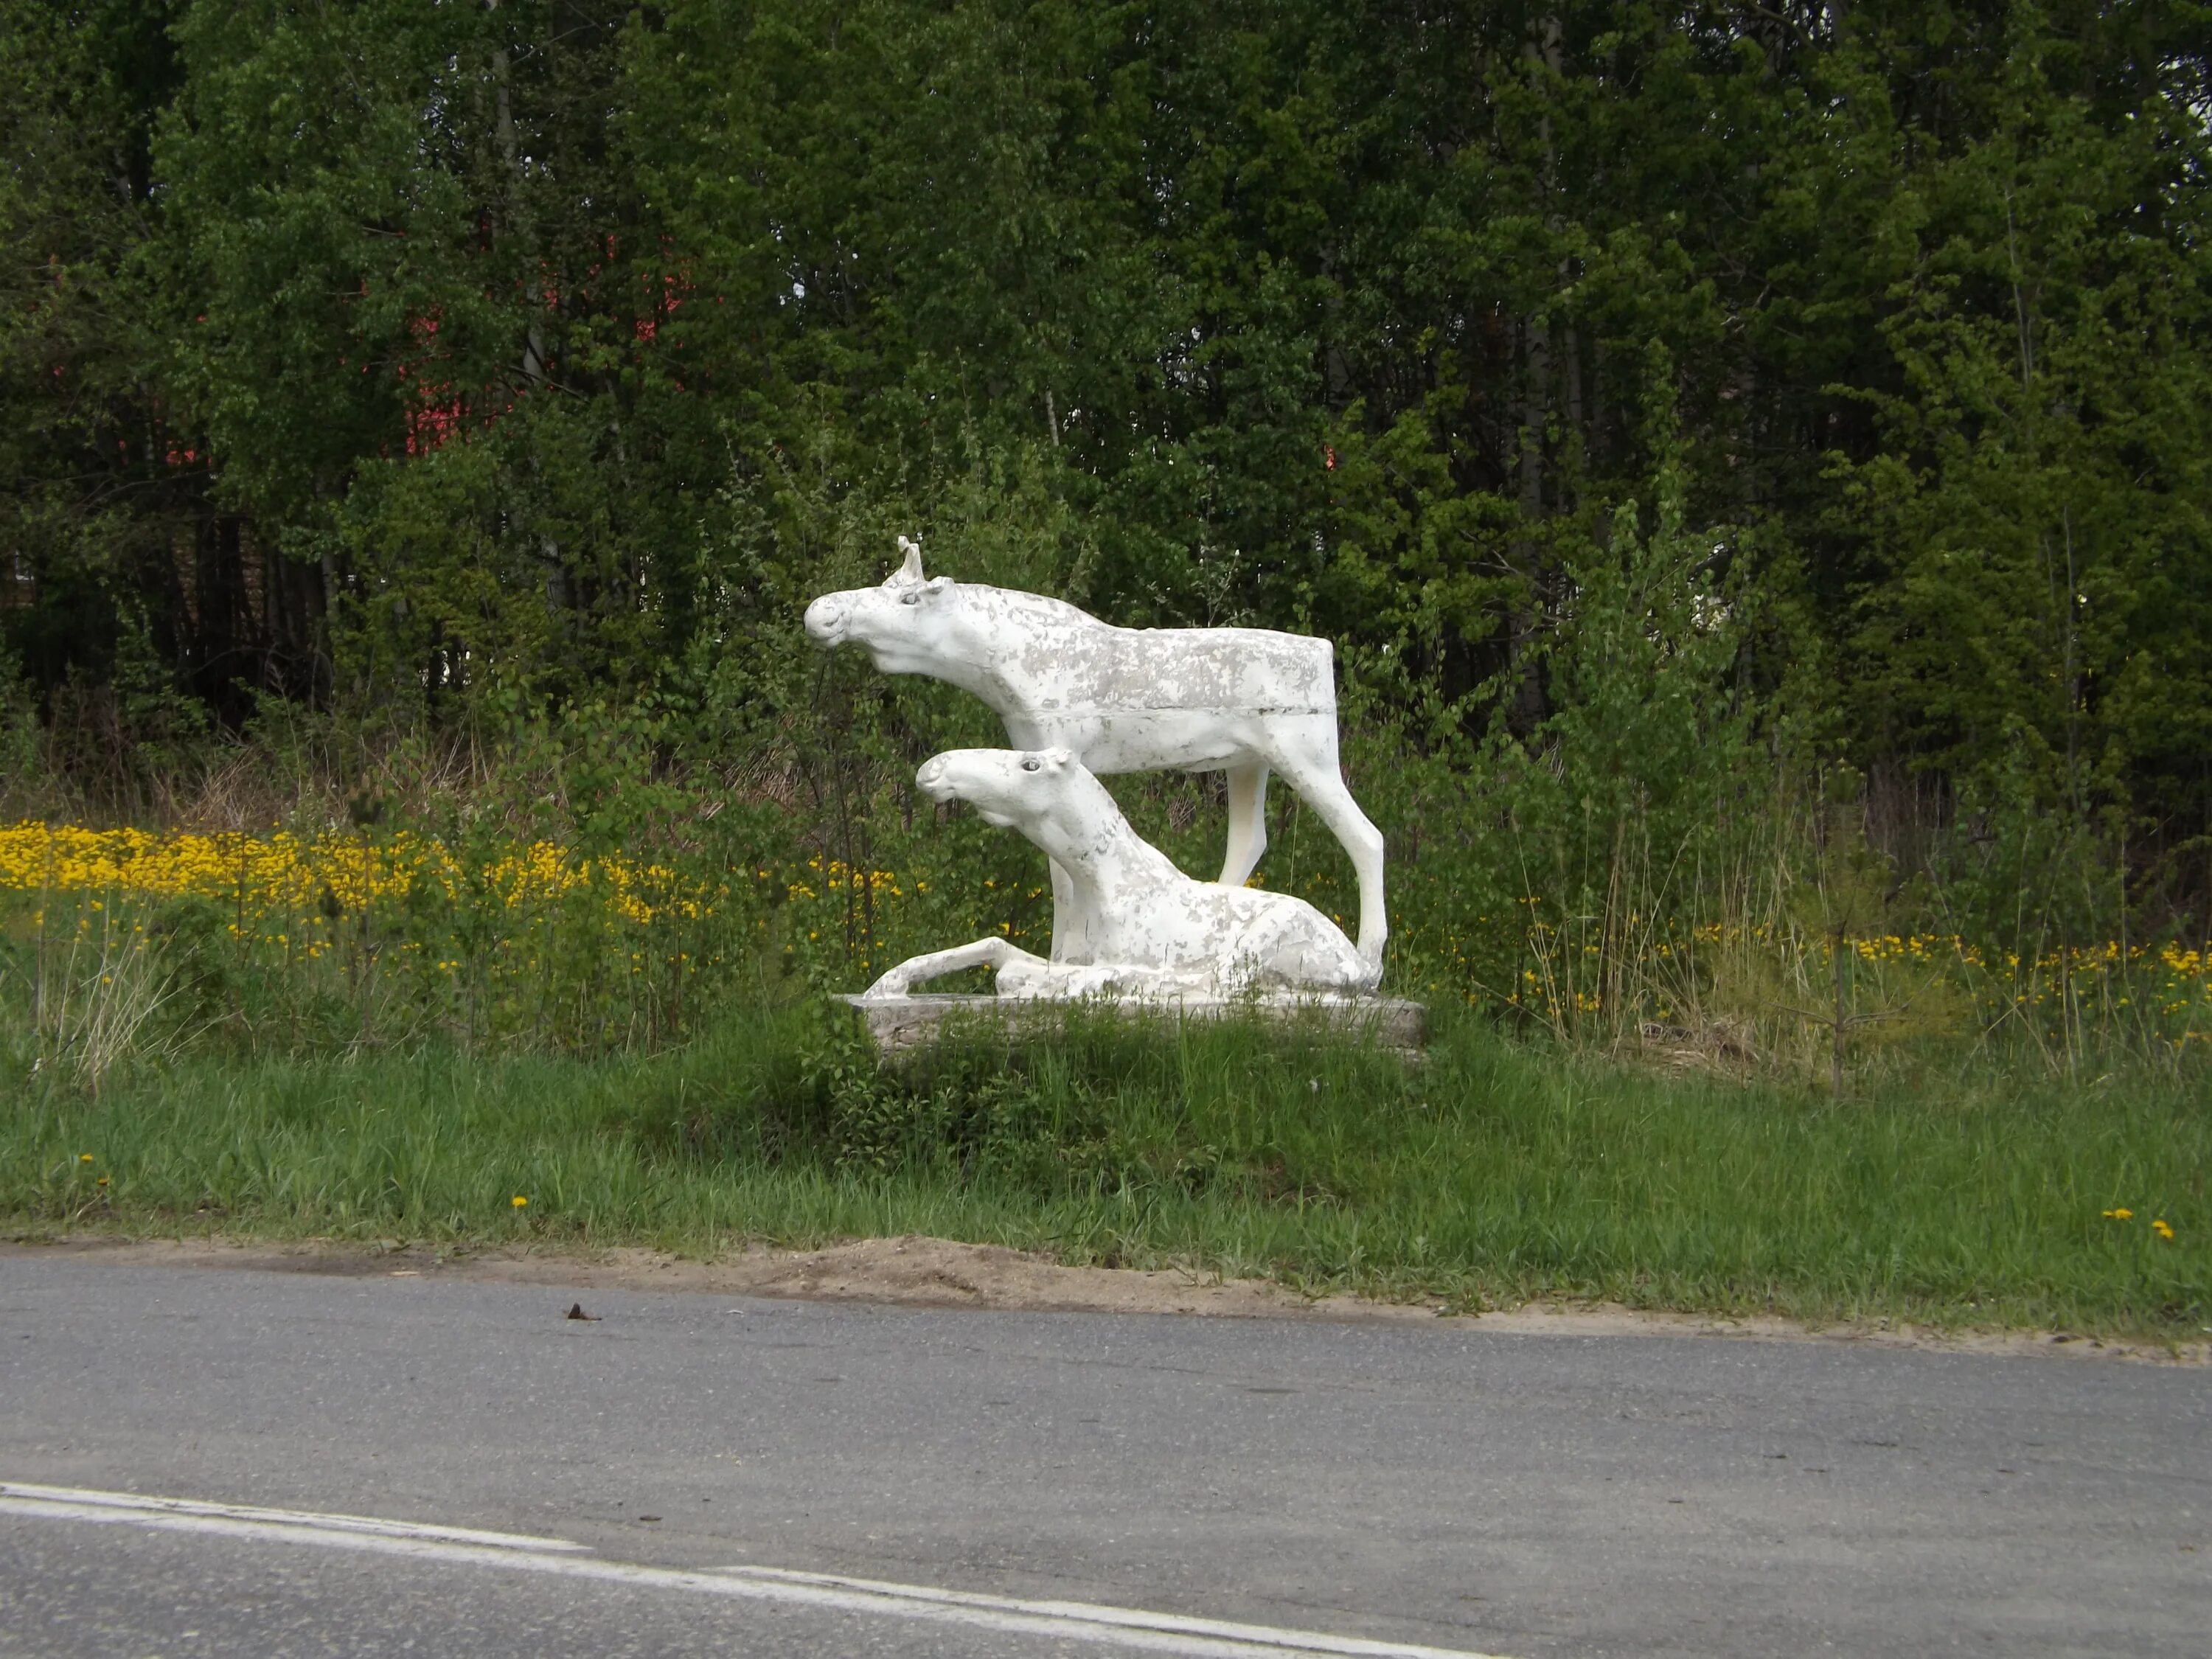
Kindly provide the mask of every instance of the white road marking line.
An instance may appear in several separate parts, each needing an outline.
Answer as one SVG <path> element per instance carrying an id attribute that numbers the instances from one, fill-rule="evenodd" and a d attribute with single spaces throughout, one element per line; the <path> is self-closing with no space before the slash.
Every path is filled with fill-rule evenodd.
<path id="1" fill-rule="evenodd" d="M 0 1482 L 0 1516 L 101 1524 L 369 1553 L 838 1612 L 924 1620 L 1208 1659 L 1257 1659 L 1291 1653 L 1316 1653 L 1360 1659 L 1498 1659 L 1498 1656 L 1223 1622 L 1084 1603 L 1018 1601 L 935 1589 L 748 1566 L 703 1571 L 659 1568 L 594 1559 L 566 1540 L 331 1515 Z"/>
<path id="2" fill-rule="evenodd" d="M 1035 1616 L 1216 1638 L 1260 1646 L 1269 1651 L 1298 1651 L 1371 1659 L 1498 1659 L 1460 1650 L 1356 1638 L 1074 1601 L 1023 1600 L 932 1587 L 742 1565 L 721 1569 L 731 1573 L 786 1583 L 834 1586 L 889 1598 L 1021 1613 Z"/>
<path id="3" fill-rule="evenodd" d="M 586 1552 L 588 1546 L 554 1538 L 515 1534 L 330 1513 L 238 1505 L 82 1489 L 53 1487 L 0 1480 L 0 1498 L 19 1498 L 135 1511 L 196 1516 L 386 1536 L 423 1539 L 513 1550 Z"/>

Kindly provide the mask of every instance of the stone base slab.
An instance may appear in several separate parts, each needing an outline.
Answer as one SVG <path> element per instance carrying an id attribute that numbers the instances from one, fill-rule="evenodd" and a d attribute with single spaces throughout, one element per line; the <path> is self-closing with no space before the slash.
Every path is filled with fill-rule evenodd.
<path id="1" fill-rule="evenodd" d="M 1128 1018 L 1243 1019 L 1291 1028 L 1319 1026 L 1358 1041 L 1371 1036 L 1378 1046 L 1412 1060 L 1421 1057 L 1426 1040 L 1425 1006 L 1406 1000 L 1365 997 L 1287 997 L 1218 1001 L 1193 999 L 1079 1002 L 967 994 L 907 994 L 873 999 L 848 994 L 841 998 L 860 1016 L 879 1054 L 890 1060 L 927 1048 L 937 1042 L 944 1023 L 952 1016 L 1002 1031 L 1009 1041 L 1048 1035 L 1073 1011 L 1115 1013 Z"/>

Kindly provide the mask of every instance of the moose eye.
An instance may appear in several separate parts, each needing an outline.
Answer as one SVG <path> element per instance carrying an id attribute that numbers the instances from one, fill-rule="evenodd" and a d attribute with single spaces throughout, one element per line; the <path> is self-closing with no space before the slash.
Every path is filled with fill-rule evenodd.
<path id="1" fill-rule="evenodd" d="M 1022 769 L 1027 772 L 1036 773 L 1041 769 L 1040 763 L 1035 758 L 1026 758 L 1022 763 Z"/>
<path id="2" fill-rule="evenodd" d="M 919 589 L 908 591 L 902 596 L 902 604 L 909 606 L 917 605 L 920 602 L 921 595 Z"/>

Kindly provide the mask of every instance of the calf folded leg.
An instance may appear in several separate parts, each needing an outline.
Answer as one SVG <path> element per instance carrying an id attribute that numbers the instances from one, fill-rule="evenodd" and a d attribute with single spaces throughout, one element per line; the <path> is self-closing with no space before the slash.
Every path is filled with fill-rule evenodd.
<path id="1" fill-rule="evenodd" d="M 1048 965 L 1043 960 L 1016 947 L 1002 938 L 988 937 L 964 945 L 911 957 L 880 976 L 863 995 L 869 1000 L 906 994 L 914 985 L 962 970 L 984 965 L 1000 971 L 1013 962 L 1043 968 Z"/>

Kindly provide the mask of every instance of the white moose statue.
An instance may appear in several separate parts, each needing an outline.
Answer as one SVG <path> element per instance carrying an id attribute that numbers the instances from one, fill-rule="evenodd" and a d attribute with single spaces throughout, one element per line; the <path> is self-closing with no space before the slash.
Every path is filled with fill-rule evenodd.
<path id="1" fill-rule="evenodd" d="M 859 643 L 882 672 L 927 674 L 974 693 L 999 714 L 1017 750 L 1062 749 L 1096 775 L 1172 769 L 1227 773 L 1229 841 L 1218 885 L 1240 890 L 1266 848 L 1264 798 L 1271 769 L 1319 816 L 1351 856 L 1361 893 L 1358 951 L 1371 986 L 1379 980 L 1386 934 L 1383 838 L 1352 797 L 1340 775 L 1332 645 L 1326 639 L 1242 628 L 1129 629 L 1107 624 L 1062 600 L 923 574 L 920 547 L 902 535 L 902 566 L 879 586 L 829 593 L 813 601 L 804 617 L 807 632 L 824 647 Z M 1066 875 L 1054 854 L 1055 913 L 1066 908 Z"/>
<path id="2" fill-rule="evenodd" d="M 966 800 L 988 823 L 1017 830 L 1046 853 L 1066 878 L 1066 895 L 1056 894 L 1051 959 L 1041 958 L 994 936 L 909 959 L 880 977 L 860 1000 L 865 1004 L 905 994 L 916 984 L 962 969 L 988 965 L 1001 998 L 1068 999 L 1098 994 L 1226 1000 L 1257 993 L 1349 994 L 1372 990 L 1377 975 L 1341 930 L 1310 904 L 1291 895 L 1196 881 L 1138 836 L 1103 786 L 1066 748 L 1056 747 L 1036 752 L 975 749 L 941 752 L 921 765 L 915 781 L 934 801 Z"/>

